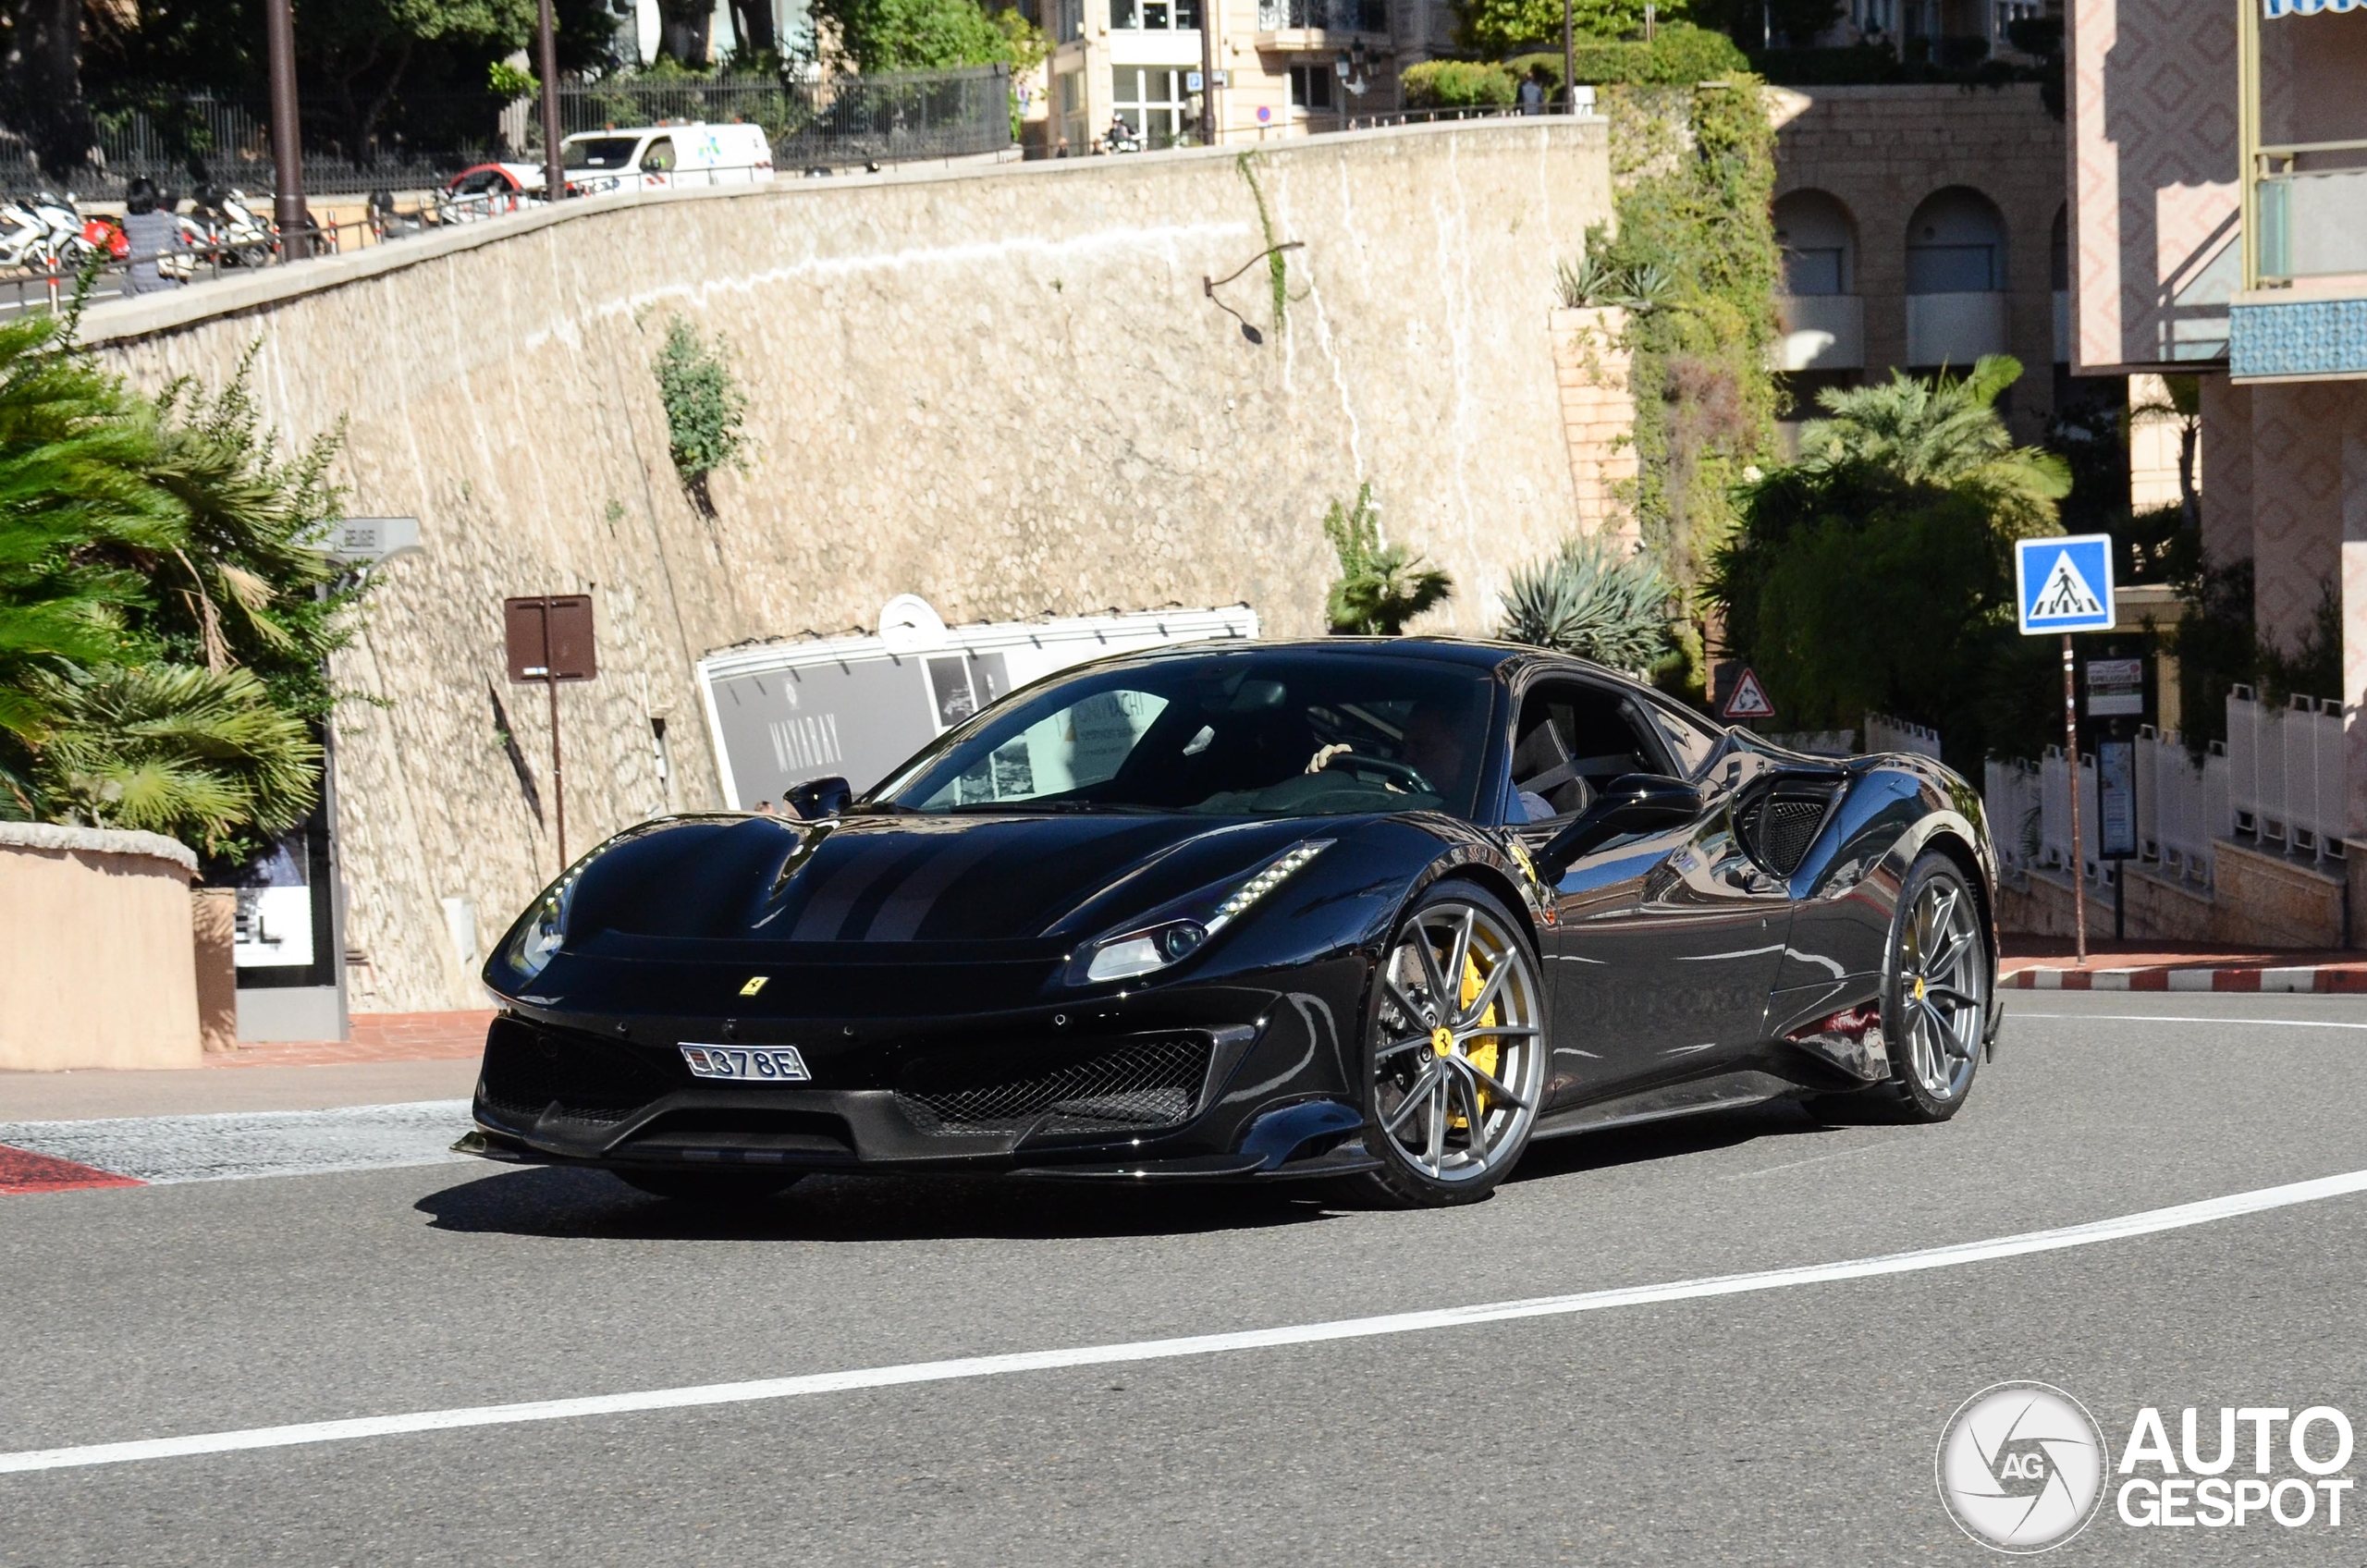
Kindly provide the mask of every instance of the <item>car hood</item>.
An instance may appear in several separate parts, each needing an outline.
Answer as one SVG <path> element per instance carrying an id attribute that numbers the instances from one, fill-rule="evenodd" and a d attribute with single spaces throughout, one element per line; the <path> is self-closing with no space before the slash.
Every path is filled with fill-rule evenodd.
<path id="1" fill-rule="evenodd" d="M 1343 824 L 1288 821 L 1226 822 L 1167 814 L 850 815 L 815 825 L 765 816 L 692 819 L 653 827 L 620 841 L 586 865 L 567 924 L 570 949 L 601 938 L 701 939 L 803 945 L 1062 942 L 1093 935 L 1194 889 L 1241 874 L 1318 828 L 1328 837 Z"/>

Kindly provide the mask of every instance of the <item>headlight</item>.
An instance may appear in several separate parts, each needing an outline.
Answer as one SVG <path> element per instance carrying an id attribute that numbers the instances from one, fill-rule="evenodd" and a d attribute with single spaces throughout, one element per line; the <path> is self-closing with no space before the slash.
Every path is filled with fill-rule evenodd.
<path id="1" fill-rule="evenodd" d="M 1244 880 L 1214 896 L 1206 889 L 1160 913 L 1170 917 L 1095 941 L 1079 952 L 1070 970 L 1071 984 L 1091 984 L 1123 979 L 1166 968 L 1185 959 L 1239 918 L 1259 900 L 1331 845 L 1333 840 L 1302 840 L 1262 865 Z"/>
<path id="2" fill-rule="evenodd" d="M 533 981 L 547 966 L 563 943 L 567 917 L 582 871 L 582 864 L 545 891 L 511 938 L 505 957 L 521 984 Z"/>

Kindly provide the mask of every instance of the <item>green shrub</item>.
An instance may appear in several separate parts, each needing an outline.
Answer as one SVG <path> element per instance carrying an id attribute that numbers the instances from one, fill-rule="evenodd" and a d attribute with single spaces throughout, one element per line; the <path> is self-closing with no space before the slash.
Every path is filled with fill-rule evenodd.
<path id="1" fill-rule="evenodd" d="M 1670 649 L 1674 592 L 1664 574 L 1614 535 L 1569 536 L 1554 554 L 1529 567 L 1515 569 L 1502 600 L 1504 614 L 1499 635 L 1506 640 L 1566 652 L 1624 672 L 1641 673 L 1650 670 Z"/>
<path id="2" fill-rule="evenodd" d="M 1748 60 L 1726 34 L 1681 23 L 1662 23 L 1650 43 L 1578 36 L 1575 52 L 1577 80 L 1581 84 L 1649 86 L 1681 85 L 1728 78 L 1748 71 Z M 1520 77 L 1540 67 L 1555 92 L 1562 84 L 1563 57 L 1559 47 L 1559 6 L 1531 7 L 1549 23 L 1549 31 L 1509 42 L 1549 44 L 1545 48 L 1507 60 L 1505 67 Z"/>
<path id="3" fill-rule="evenodd" d="M 706 482 L 715 470 L 739 462 L 744 443 L 742 429 L 747 402 L 717 352 L 720 343 L 711 347 L 693 325 L 678 316 L 668 322 L 666 338 L 653 364 L 668 430 L 670 457 L 682 481 L 703 510 L 712 510 Z"/>
<path id="4" fill-rule="evenodd" d="M 1343 634 L 1397 635 L 1416 617 L 1447 600 L 1453 586 L 1446 572 L 1424 565 L 1421 556 L 1410 554 L 1404 545 L 1380 545 L 1376 508 L 1371 504 L 1371 484 L 1361 485 L 1353 509 L 1332 501 L 1323 526 L 1337 556 L 1343 574 L 1327 600 L 1327 614 L 1333 632 Z"/>
<path id="5" fill-rule="evenodd" d="M 1407 105 L 1414 109 L 1502 106 L 1512 104 L 1517 96 L 1517 80 L 1511 70 L 1499 64 L 1452 60 L 1430 60 L 1412 66 L 1404 72 L 1403 84 Z"/>

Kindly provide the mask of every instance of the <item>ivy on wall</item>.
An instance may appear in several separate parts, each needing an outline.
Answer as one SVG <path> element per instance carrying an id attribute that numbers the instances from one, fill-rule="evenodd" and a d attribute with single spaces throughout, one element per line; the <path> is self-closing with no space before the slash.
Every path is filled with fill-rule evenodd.
<path id="1" fill-rule="evenodd" d="M 1739 75 L 1685 88 L 1625 86 L 1603 88 L 1600 106 L 1611 119 L 1617 235 L 1589 234 L 1589 254 L 1618 276 L 1664 275 L 1651 308 L 1632 313 L 1628 331 L 1639 473 L 1627 497 L 1648 553 L 1661 564 L 1678 594 L 1680 655 L 1659 672 L 1663 683 L 1697 696 L 1705 690 L 1707 670 L 1698 591 L 1709 559 L 1735 526 L 1732 488 L 1773 452 L 1776 396 L 1770 366 L 1780 260 L 1771 221 L 1774 133 L 1759 80 Z"/>

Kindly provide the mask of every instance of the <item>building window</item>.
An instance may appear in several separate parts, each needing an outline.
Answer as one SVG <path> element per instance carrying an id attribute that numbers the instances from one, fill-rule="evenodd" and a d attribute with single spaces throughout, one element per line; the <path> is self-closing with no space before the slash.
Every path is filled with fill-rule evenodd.
<path id="1" fill-rule="evenodd" d="M 1852 0 L 1852 21 L 1861 34 L 1889 34 L 1896 31 L 1898 0 Z"/>
<path id="2" fill-rule="evenodd" d="M 1294 107 L 1311 111 L 1331 111 L 1334 105 L 1335 70 L 1330 63 L 1296 66 L 1290 67 L 1290 101 Z"/>
<path id="3" fill-rule="evenodd" d="M 1200 23 L 1200 0 L 1112 0 L 1112 26 L 1116 29 L 1146 31 L 1196 31 Z"/>
<path id="4" fill-rule="evenodd" d="M 1150 148 L 1171 146 L 1181 138 L 1185 122 L 1184 72 L 1181 69 L 1120 66 L 1113 69 L 1113 98 L 1116 116 L 1125 120 Z"/>
<path id="5" fill-rule="evenodd" d="M 1082 38 L 1084 30 L 1084 0 L 1056 0 L 1054 10 L 1054 43 L 1073 42 Z"/>

